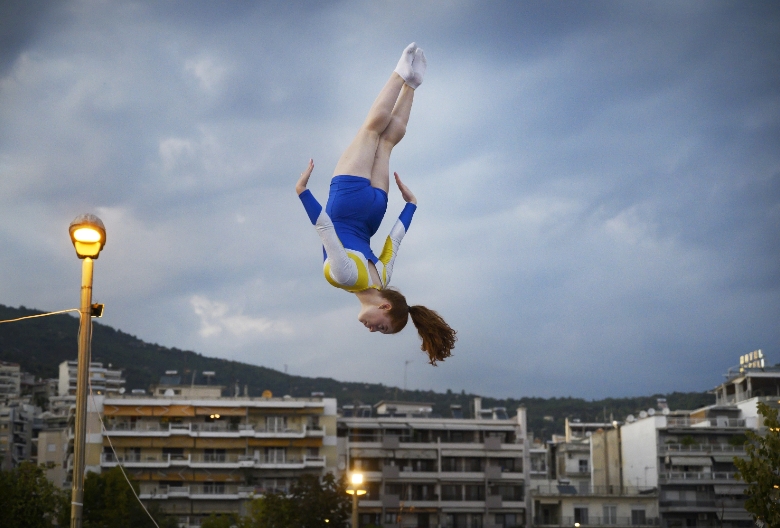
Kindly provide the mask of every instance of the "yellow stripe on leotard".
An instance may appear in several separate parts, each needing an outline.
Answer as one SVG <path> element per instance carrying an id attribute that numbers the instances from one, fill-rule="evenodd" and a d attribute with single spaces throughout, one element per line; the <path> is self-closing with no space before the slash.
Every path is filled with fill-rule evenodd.
<path id="1" fill-rule="evenodd" d="M 327 281 L 332 285 L 338 288 L 351 292 L 357 292 L 365 290 L 371 287 L 370 282 L 370 276 L 366 265 L 359 256 L 356 255 L 350 251 L 347 251 L 347 256 L 356 263 L 358 273 L 358 277 L 354 285 L 348 286 L 340 284 L 333 280 L 330 273 L 330 262 L 326 260 L 324 267 L 324 274 Z"/>
<path id="2" fill-rule="evenodd" d="M 391 238 L 388 236 L 384 244 L 383 249 L 379 257 L 379 261 L 384 265 L 382 271 L 382 275 L 381 279 L 383 284 L 387 284 L 387 265 L 391 260 L 393 256 L 393 246 Z"/>

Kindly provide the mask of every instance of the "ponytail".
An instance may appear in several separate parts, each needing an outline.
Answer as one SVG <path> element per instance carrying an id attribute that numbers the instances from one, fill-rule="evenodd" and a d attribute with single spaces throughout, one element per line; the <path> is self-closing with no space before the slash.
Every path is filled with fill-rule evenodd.
<path id="1" fill-rule="evenodd" d="M 430 364 L 436 367 L 436 362 L 451 356 L 451 351 L 454 347 L 457 339 L 456 331 L 449 326 L 438 313 L 423 306 L 417 305 L 409 307 L 405 298 L 400 292 L 394 289 L 380 290 L 382 297 L 391 303 L 389 314 L 393 327 L 393 334 L 401 331 L 406 325 L 410 316 L 422 341 L 421 349 L 428 354 Z"/>

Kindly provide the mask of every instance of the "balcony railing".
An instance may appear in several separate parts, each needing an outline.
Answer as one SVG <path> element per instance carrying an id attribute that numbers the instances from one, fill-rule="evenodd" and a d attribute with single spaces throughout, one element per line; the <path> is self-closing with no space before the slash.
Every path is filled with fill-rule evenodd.
<path id="1" fill-rule="evenodd" d="M 671 417 L 667 417 L 667 427 L 695 427 L 693 428 L 706 427 L 735 428 L 744 428 L 747 422 L 743 419 L 734 419 L 722 417 L 708 418 L 693 418 Z"/>
<path id="2" fill-rule="evenodd" d="M 657 488 L 651 487 L 605 486 L 590 486 L 586 489 L 581 489 L 572 485 L 539 484 L 534 486 L 529 487 L 529 491 L 532 495 L 543 496 L 549 495 L 554 496 L 570 496 L 574 495 L 583 496 L 653 496 L 657 494 Z"/>
<path id="3" fill-rule="evenodd" d="M 139 496 L 143 499 L 189 498 L 194 499 L 202 498 L 205 499 L 217 497 L 217 498 L 232 499 L 246 498 L 250 496 L 255 492 L 255 488 L 251 486 L 244 486 L 236 484 L 216 483 L 195 484 L 180 486 L 173 486 L 141 483 Z"/>
<path id="4" fill-rule="evenodd" d="M 736 480 L 736 472 L 659 472 L 659 481 L 689 481 L 693 482 L 700 481 L 725 480 Z"/>
<path id="5" fill-rule="evenodd" d="M 573 517 L 561 517 L 558 519 L 547 520 L 540 518 L 534 518 L 534 526 L 566 527 L 569 528 L 575 526 L 598 526 L 602 527 L 619 526 L 635 526 L 639 527 L 660 526 L 660 521 L 658 517 L 649 517 L 642 519 L 627 517 L 598 517 L 588 516 L 587 520 Z"/>
<path id="6" fill-rule="evenodd" d="M 224 435 L 236 437 L 254 436 L 259 437 L 277 437 L 300 438 L 307 436 L 324 436 L 325 432 L 323 427 L 311 428 L 305 425 L 294 427 L 268 427 L 258 424 L 199 423 L 201 422 L 174 423 L 142 422 L 117 422 L 107 425 L 108 436 L 142 435 L 147 434 L 155 436 L 185 435 L 198 436 L 203 434 L 212 435 Z"/>
<path id="7" fill-rule="evenodd" d="M 208 466 L 221 467 L 228 466 L 232 468 L 274 466 L 283 468 L 288 465 L 291 469 L 307 467 L 325 467 L 326 458 L 318 456 L 282 456 L 270 454 L 257 456 L 232 454 L 191 454 L 183 455 L 161 454 L 141 454 L 133 453 L 117 456 L 112 453 L 103 453 L 101 457 L 101 465 L 108 467 L 119 465 L 134 467 L 166 467 L 175 466 L 198 467 Z"/>
<path id="8" fill-rule="evenodd" d="M 728 444 L 701 444 L 685 445 L 677 443 L 663 444 L 660 450 L 672 453 L 680 452 L 683 453 L 711 453 L 744 454 L 745 452 L 745 445 L 735 446 Z"/>

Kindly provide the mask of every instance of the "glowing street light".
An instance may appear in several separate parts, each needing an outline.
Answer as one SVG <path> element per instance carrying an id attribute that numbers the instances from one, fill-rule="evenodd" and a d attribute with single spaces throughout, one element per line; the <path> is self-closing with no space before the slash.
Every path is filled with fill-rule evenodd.
<path id="1" fill-rule="evenodd" d="M 352 528 L 358 528 L 358 496 L 367 494 L 367 490 L 360 488 L 363 483 L 363 474 L 358 472 L 352 472 L 350 479 L 351 485 L 345 492 L 353 496 L 352 516 L 351 523 Z"/>
<path id="2" fill-rule="evenodd" d="M 85 467 L 85 447 L 87 408 L 87 388 L 91 353 L 92 315 L 102 315 L 102 305 L 92 305 L 93 259 L 97 259 L 106 241 L 105 226 L 97 216 L 89 214 L 77 216 L 70 225 L 69 233 L 78 257 L 83 260 L 82 272 L 77 383 L 74 446 L 74 457 L 70 528 L 82 528 L 84 471 Z"/>

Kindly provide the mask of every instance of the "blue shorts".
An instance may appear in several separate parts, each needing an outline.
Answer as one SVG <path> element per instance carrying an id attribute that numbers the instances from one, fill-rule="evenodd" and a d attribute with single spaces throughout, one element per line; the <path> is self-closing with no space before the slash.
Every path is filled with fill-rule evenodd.
<path id="1" fill-rule="evenodd" d="M 363 177 L 344 175 L 332 177 L 326 212 L 333 222 L 336 232 L 344 247 L 361 252 L 368 259 L 374 262 L 378 260 L 371 250 L 369 240 L 377 231 L 381 223 L 387 208 L 388 196 L 386 192 L 370 185 L 370 180 Z"/>

